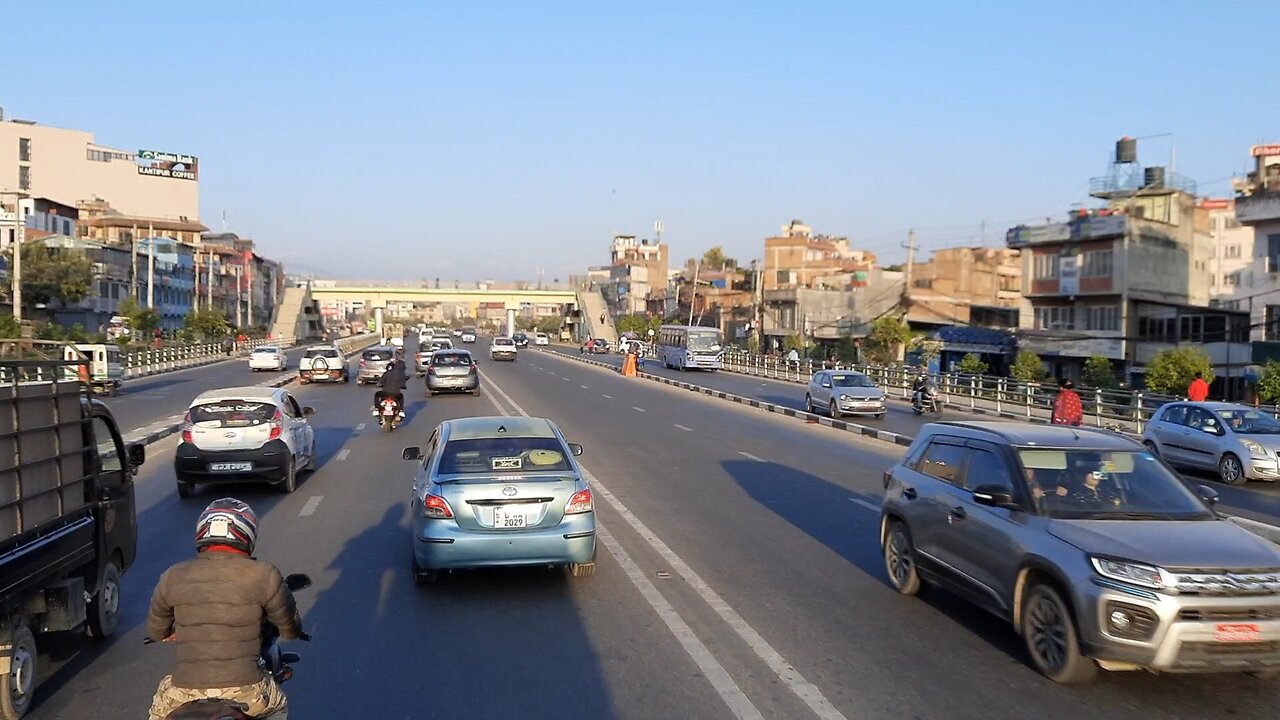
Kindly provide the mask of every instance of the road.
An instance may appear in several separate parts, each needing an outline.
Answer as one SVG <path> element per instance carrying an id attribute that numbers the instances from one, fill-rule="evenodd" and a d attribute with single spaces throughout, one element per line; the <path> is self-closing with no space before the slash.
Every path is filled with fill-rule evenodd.
<path id="1" fill-rule="evenodd" d="M 151 691 L 173 661 L 171 647 L 141 645 L 147 597 L 164 567 L 189 556 L 192 521 L 209 499 L 231 492 L 253 504 L 263 519 L 259 555 L 317 582 L 298 597 L 315 642 L 291 644 L 305 656 L 288 690 L 294 717 L 454 718 L 479 717 L 678 719 L 1046 718 L 1067 720 L 1123 714 L 1127 718 L 1274 718 L 1280 684 L 1243 676 L 1160 676 L 1116 672 L 1083 689 L 1058 687 L 1030 669 L 1011 629 L 939 591 L 917 600 L 898 597 L 886 584 L 876 540 L 881 473 L 902 449 L 532 351 L 513 364 L 482 361 L 484 395 L 423 399 L 412 382 L 408 424 L 392 435 L 382 434 L 368 416 L 369 392 L 353 385 L 294 388 L 301 401 L 318 409 L 314 420 L 323 450 L 322 466 L 287 497 L 251 485 L 177 499 L 170 465 L 174 438 L 150 447 L 152 459 L 138 478 L 141 555 L 125 580 L 120 633 L 101 646 L 71 638 L 58 645 L 33 718 L 143 717 Z M 586 449 L 582 464 L 594 476 L 604 547 L 596 575 L 578 580 L 544 570 L 467 573 L 450 576 L 434 587 L 415 587 L 410 576 L 407 501 L 412 467 L 400 459 L 401 447 L 422 442 L 437 423 L 451 416 L 523 412 L 550 417 Z"/>

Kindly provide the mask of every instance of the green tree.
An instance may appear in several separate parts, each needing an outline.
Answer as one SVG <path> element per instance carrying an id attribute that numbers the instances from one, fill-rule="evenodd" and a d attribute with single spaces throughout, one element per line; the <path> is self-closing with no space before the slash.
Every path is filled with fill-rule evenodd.
<path id="1" fill-rule="evenodd" d="M 82 252 L 74 250 L 50 248 L 39 241 L 23 245 L 21 258 L 22 270 L 22 287 L 24 308 L 42 304 L 48 306 L 62 306 L 77 303 L 91 293 L 94 272 L 93 265 Z M 9 267 L 13 267 L 13 252 L 12 248 L 5 254 Z M 8 286 L 12 293 L 12 276 Z"/>
<path id="2" fill-rule="evenodd" d="M 22 334 L 22 329 L 20 323 L 15 320 L 11 315 L 4 315 L 0 317 L 0 339 L 13 339 L 20 338 Z"/>
<path id="3" fill-rule="evenodd" d="M 1103 355 L 1092 355 L 1086 362 L 1083 368 L 1081 379 L 1084 384 L 1090 387 L 1105 389 L 1112 389 L 1118 386 L 1118 382 L 1114 373 L 1111 361 Z"/>
<path id="4" fill-rule="evenodd" d="M 988 364 L 982 361 L 979 355 L 975 353 L 967 353 L 961 360 L 958 368 L 961 373 L 977 375 L 985 374 L 988 369 Z"/>
<path id="5" fill-rule="evenodd" d="M 942 341 L 931 339 L 925 335 L 916 335 L 911 340 L 911 346 L 914 351 L 918 353 L 922 364 L 927 367 L 933 360 L 939 356 L 944 344 Z"/>
<path id="6" fill-rule="evenodd" d="M 714 246 L 704 253 L 701 260 L 701 265 L 703 269 L 722 270 L 729 266 L 736 266 L 736 261 L 726 256 L 721 246 Z"/>
<path id="7" fill-rule="evenodd" d="M 67 330 L 66 337 L 67 339 L 73 342 L 84 343 L 88 342 L 88 336 L 84 327 L 81 323 L 75 323 Z"/>
<path id="8" fill-rule="evenodd" d="M 1024 383 L 1031 383 L 1040 382 L 1045 379 L 1046 373 L 1040 357 L 1034 352 L 1030 350 L 1022 350 L 1017 355 L 1010 369 L 1010 375 L 1017 380 Z"/>
<path id="9" fill-rule="evenodd" d="M 118 303 L 116 313 L 127 318 L 131 332 L 129 340 L 136 342 L 147 342 L 156 328 L 160 326 L 161 318 L 158 312 L 152 308 L 142 308 L 133 297 L 126 297 Z"/>
<path id="10" fill-rule="evenodd" d="M 793 349 L 804 355 L 808 346 L 807 340 L 800 333 L 794 333 L 783 338 L 783 349 L 789 353 Z"/>
<path id="11" fill-rule="evenodd" d="M 520 316 L 516 318 L 515 324 L 516 330 L 528 332 L 533 330 L 536 324 L 533 318 L 524 316 Z"/>
<path id="12" fill-rule="evenodd" d="M 1206 382 L 1213 382 L 1212 362 L 1206 350 L 1196 346 L 1185 346 L 1159 351 L 1146 368 L 1146 388 L 1152 392 L 1170 394 L 1184 394 L 1197 371 L 1201 373 Z"/>
<path id="13" fill-rule="evenodd" d="M 661 318 L 651 317 L 641 314 L 633 314 L 619 318 L 615 323 L 615 327 L 620 334 L 629 332 L 634 333 L 639 337 L 647 337 L 648 330 L 652 329 L 656 331 L 662 324 Z"/>
<path id="14" fill-rule="evenodd" d="M 221 312 L 213 310 L 193 310 L 186 316 L 183 329 L 187 332 L 190 339 L 199 338 L 206 342 L 212 341 L 224 337 L 229 330 L 229 325 L 225 317 Z"/>
<path id="15" fill-rule="evenodd" d="M 841 337 L 836 353 L 837 359 L 843 364 L 852 364 L 858 362 L 858 349 L 852 337 L 848 335 Z"/>
<path id="16" fill-rule="evenodd" d="M 1274 404 L 1280 401 L 1280 362 L 1273 360 L 1267 360 L 1257 384 L 1257 391 L 1260 399 L 1268 403 Z"/>
<path id="17" fill-rule="evenodd" d="M 536 331 L 546 333 L 550 335 L 557 335 L 561 329 L 563 321 L 561 317 L 556 315 L 540 318 L 535 325 Z"/>
<path id="18" fill-rule="evenodd" d="M 898 359 L 900 348 L 910 339 L 910 329 L 904 321 L 892 316 L 884 316 L 873 322 L 869 337 L 870 345 L 866 352 L 868 359 L 878 363 L 889 363 Z"/>
<path id="19" fill-rule="evenodd" d="M 38 325 L 35 330 L 34 334 L 37 339 L 54 341 L 66 339 L 66 334 L 64 330 L 59 324 L 46 322 Z"/>

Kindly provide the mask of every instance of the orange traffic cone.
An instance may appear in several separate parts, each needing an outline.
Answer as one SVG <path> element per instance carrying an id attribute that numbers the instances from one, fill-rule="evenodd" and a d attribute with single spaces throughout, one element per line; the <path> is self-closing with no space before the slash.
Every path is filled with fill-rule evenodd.
<path id="1" fill-rule="evenodd" d="M 629 353 L 624 356 L 624 360 L 622 368 L 622 375 L 628 377 L 635 377 L 637 374 L 637 370 L 636 355 Z"/>

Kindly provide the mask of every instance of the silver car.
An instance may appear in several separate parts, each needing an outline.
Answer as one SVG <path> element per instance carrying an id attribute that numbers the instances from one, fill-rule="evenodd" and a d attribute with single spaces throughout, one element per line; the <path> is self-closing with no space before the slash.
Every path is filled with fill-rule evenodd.
<path id="1" fill-rule="evenodd" d="M 814 413 L 820 408 L 834 418 L 850 415 L 870 415 L 881 419 L 886 412 L 885 393 L 865 374 L 852 371 L 824 370 L 816 373 L 810 379 L 806 393 L 805 402 L 807 412 Z"/>
<path id="2" fill-rule="evenodd" d="M 467 392 L 478 396 L 480 392 L 480 382 L 477 364 L 471 353 L 465 350 L 438 350 L 431 353 L 426 368 L 426 396 L 430 397 L 438 393 L 449 392 Z"/>
<path id="3" fill-rule="evenodd" d="M 1104 430 L 1022 423 L 951 422 L 926 424 L 900 462 L 886 472 L 880 539 L 890 585 L 901 594 L 913 595 L 926 585 L 938 585 L 1008 621 L 1022 638 L 1033 666 L 1048 678 L 1061 683 L 1085 682 L 1102 669 L 1190 673 L 1231 672 L 1273 673 L 1280 668 L 1280 547 L 1215 514 L 1216 493 L 1204 485 L 1193 491 L 1152 452 L 1124 436 Z"/>
<path id="4" fill-rule="evenodd" d="M 364 350 L 361 354 L 358 366 L 357 377 L 357 384 L 362 385 L 367 383 L 374 384 L 381 380 L 388 364 L 396 355 L 397 350 L 394 346 L 384 345 Z"/>
<path id="5" fill-rule="evenodd" d="M 413 571 L 417 582 L 434 582 L 441 571 L 500 566 L 565 566 L 575 578 L 594 573 L 596 552 L 596 524 L 592 492 L 574 458 L 582 453 L 582 446 L 566 442 L 559 428 L 548 419 L 519 417 L 472 417 L 447 420 L 435 429 L 426 446 L 405 448 L 404 459 L 418 461 L 411 502 L 413 525 Z"/>
<path id="6" fill-rule="evenodd" d="M 1244 405 L 1216 402 L 1174 402 L 1160 407 L 1144 429 L 1143 444 L 1174 466 L 1200 470 L 1215 471 L 1224 483 L 1236 484 L 1251 480 L 1275 481 L 1280 478 L 1280 422 L 1267 413 Z"/>

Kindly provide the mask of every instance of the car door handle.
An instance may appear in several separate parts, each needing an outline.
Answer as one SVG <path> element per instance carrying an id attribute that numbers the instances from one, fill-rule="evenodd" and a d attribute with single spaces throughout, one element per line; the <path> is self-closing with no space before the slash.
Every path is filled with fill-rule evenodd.
<path id="1" fill-rule="evenodd" d="M 913 488 L 907 487 L 902 490 L 902 495 L 905 499 L 910 500 L 916 500 L 918 496 L 917 491 Z"/>
<path id="2" fill-rule="evenodd" d="M 948 514 L 948 521 L 950 522 L 963 520 L 967 518 L 967 511 L 962 507 L 958 506 L 953 508 L 952 508 Z"/>

